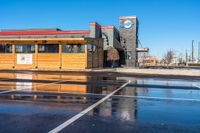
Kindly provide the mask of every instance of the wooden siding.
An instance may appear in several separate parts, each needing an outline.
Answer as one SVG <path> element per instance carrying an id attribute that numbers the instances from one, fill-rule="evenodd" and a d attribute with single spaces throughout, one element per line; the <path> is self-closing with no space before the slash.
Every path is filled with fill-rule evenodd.
<path id="1" fill-rule="evenodd" d="M 59 69 L 60 67 L 60 62 L 59 53 L 51 53 L 53 54 L 49 53 L 38 53 L 37 58 L 37 67 L 40 68 L 44 68 L 44 69 L 46 68 L 49 69 L 47 68 L 52 69 Z"/>
<path id="2" fill-rule="evenodd" d="M 91 39 L 87 40 L 84 38 L 14 38 L 16 39 L 10 38 L 2 38 L 1 37 L 0 42 L 6 43 L 13 44 L 13 48 L 12 53 L 7 54 L 1 53 L 0 54 L 0 68 L 3 69 L 9 69 L 13 68 L 20 69 L 83 69 L 90 68 L 99 67 L 103 66 L 103 51 L 102 40 L 99 40 L 95 41 L 95 39 Z M 57 53 L 38 53 L 38 45 L 41 41 L 47 41 L 55 42 L 55 44 L 59 44 L 59 52 Z M 62 43 L 71 44 L 85 44 L 85 53 L 62 53 Z M 35 53 L 15 53 L 15 45 L 19 43 L 20 44 L 31 44 L 35 43 Z M 32 55 L 32 64 L 21 64 L 17 63 L 17 55 L 20 54 L 27 54 Z M 89 43 L 96 46 L 96 51 L 91 51 L 89 52 L 87 44 Z M 45 45 L 49 45 L 51 44 L 47 44 Z"/>
<path id="3" fill-rule="evenodd" d="M 4 68 L 2 69 L 7 68 L 13 68 L 14 64 L 14 60 L 12 52 L 11 54 L 2 54 L 1 52 L 0 57 L 0 68 Z"/>
<path id="4" fill-rule="evenodd" d="M 14 55 L 14 59 L 13 56 L 13 54 L 0 54 L 0 64 L 1 64 L 0 68 L 4 69 L 8 68 L 12 69 L 14 65 L 16 67 L 14 68 L 21 69 L 36 69 L 34 68 L 43 69 L 59 69 L 60 67 L 66 69 L 85 69 L 87 66 L 86 57 L 87 59 L 87 54 L 85 53 L 65 53 L 61 54 L 61 59 L 59 53 L 54 54 L 48 53 L 39 53 L 37 54 L 31 54 L 32 56 L 32 64 L 17 64 L 17 54 Z"/>
<path id="5" fill-rule="evenodd" d="M 62 56 L 62 68 L 70 69 L 71 68 L 77 68 L 81 69 L 79 68 L 85 69 L 87 66 L 86 61 L 87 55 L 84 53 L 63 53 Z"/>

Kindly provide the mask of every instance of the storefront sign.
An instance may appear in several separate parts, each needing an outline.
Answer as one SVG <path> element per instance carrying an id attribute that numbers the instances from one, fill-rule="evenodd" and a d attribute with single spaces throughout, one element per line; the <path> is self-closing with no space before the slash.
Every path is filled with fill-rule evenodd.
<path id="1" fill-rule="evenodd" d="M 17 64 L 32 64 L 32 54 L 17 54 Z"/>
<path id="2" fill-rule="evenodd" d="M 132 27 L 133 26 L 133 22 L 130 20 L 126 20 L 126 22 L 125 20 L 121 26 L 121 28 L 125 28 L 128 29 Z"/>

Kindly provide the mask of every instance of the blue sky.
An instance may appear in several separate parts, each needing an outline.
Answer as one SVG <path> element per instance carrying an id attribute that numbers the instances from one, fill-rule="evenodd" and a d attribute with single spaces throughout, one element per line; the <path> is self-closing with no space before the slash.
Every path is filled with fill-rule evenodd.
<path id="1" fill-rule="evenodd" d="M 198 41 L 200 41 L 200 0 L 0 0 L 0 29 L 30 28 L 50 28 L 73 29 L 89 29 L 89 21 L 96 21 L 103 25 L 109 25 L 113 24 L 118 27 L 118 16 L 135 15 L 138 17 L 140 23 L 139 32 L 139 38 L 143 45 L 150 48 L 150 53 L 153 55 L 157 55 L 161 57 L 168 49 L 173 49 L 179 53 L 183 52 L 184 53 L 186 49 L 191 50 L 191 44 L 192 40 L 195 40 L 195 47 L 197 50 Z"/>

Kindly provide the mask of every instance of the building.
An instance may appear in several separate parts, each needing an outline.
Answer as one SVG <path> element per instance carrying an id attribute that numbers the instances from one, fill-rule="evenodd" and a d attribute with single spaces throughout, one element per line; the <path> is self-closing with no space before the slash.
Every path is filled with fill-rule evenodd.
<path id="1" fill-rule="evenodd" d="M 137 17 L 133 16 L 123 16 L 119 17 L 119 28 L 121 39 L 121 44 L 123 45 L 125 53 L 125 64 L 129 67 L 135 67 L 137 64 L 137 56 L 138 40 L 138 21 Z"/>
<path id="2" fill-rule="evenodd" d="M 157 65 L 157 60 L 156 56 L 142 56 L 138 58 L 138 62 L 140 65 L 141 66 L 153 66 Z"/>
<path id="3" fill-rule="evenodd" d="M 83 69 L 99 67 L 110 67 L 109 63 L 107 60 L 107 51 L 109 47 L 113 47 L 118 50 L 120 56 L 120 60 L 118 61 L 118 65 L 124 65 L 130 67 L 135 67 L 137 60 L 137 42 L 138 22 L 136 16 L 124 16 L 119 18 L 119 31 L 114 25 L 107 26 L 103 26 L 95 22 L 90 22 L 89 30 L 72 30 L 50 29 L 30 29 L 8 30 L 0 30 L 0 68 L 28 69 Z"/>

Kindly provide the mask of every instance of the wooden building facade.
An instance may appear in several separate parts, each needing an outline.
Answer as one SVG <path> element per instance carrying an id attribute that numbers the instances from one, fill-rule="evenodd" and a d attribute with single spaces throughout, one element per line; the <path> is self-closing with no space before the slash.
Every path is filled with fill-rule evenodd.
<path id="1" fill-rule="evenodd" d="M 103 44 L 102 39 L 90 38 L 0 38 L 0 69 L 85 69 L 90 68 L 103 67 Z"/>

